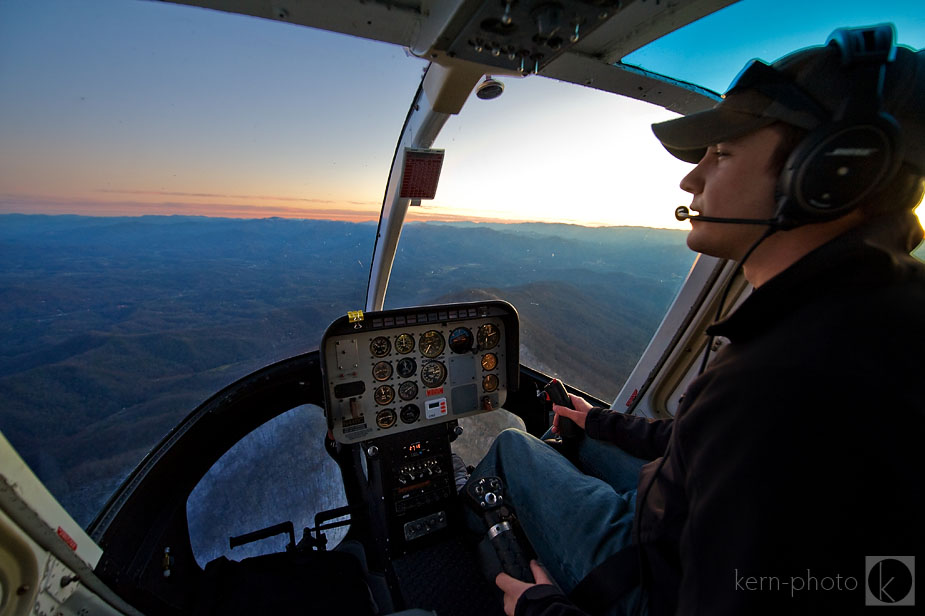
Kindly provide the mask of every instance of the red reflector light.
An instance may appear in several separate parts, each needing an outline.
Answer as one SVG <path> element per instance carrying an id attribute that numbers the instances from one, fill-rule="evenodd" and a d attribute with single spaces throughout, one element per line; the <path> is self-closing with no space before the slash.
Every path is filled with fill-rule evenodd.
<path id="1" fill-rule="evenodd" d="M 69 549 L 76 551 L 77 547 L 76 543 L 64 529 L 59 526 L 57 529 L 57 533 L 60 538 L 71 548 Z"/>

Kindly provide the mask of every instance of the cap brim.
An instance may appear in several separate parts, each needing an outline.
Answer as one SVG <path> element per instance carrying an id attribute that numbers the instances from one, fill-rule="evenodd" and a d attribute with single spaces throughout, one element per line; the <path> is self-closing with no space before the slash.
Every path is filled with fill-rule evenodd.
<path id="1" fill-rule="evenodd" d="M 715 108 L 668 121 L 652 124 L 652 131 L 669 153 L 683 161 L 696 164 L 700 161 L 709 146 L 722 142 L 737 138 L 774 123 L 776 118 L 754 115 L 726 109 L 721 104 Z"/>

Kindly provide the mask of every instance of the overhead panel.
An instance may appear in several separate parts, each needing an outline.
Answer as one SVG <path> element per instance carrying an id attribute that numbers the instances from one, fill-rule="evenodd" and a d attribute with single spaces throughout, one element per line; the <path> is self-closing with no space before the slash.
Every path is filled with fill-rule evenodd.
<path id="1" fill-rule="evenodd" d="M 553 2 L 542 0 L 497 0 L 482 3 L 476 7 L 460 30 L 451 41 L 438 41 L 436 48 L 451 58 L 464 60 L 498 68 L 505 72 L 515 71 L 525 74 L 538 72 L 550 62 L 564 53 L 614 15 L 624 5 L 633 1 L 609 0 L 593 0 L 578 2 Z"/>

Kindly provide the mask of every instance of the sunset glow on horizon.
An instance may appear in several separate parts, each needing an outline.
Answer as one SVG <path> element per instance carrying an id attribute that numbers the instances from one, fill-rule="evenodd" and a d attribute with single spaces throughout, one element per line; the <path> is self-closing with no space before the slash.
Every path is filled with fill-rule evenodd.
<path id="1" fill-rule="evenodd" d="M 382 204 L 373 204 L 368 207 L 358 205 L 333 203 L 328 207 L 305 207 L 263 204 L 259 205 L 209 202 L 191 203 L 187 202 L 99 201 L 63 201 L 52 199 L 14 199 L 0 201 L 0 214 L 53 215 L 75 215 L 100 217 L 149 216 L 180 216 L 249 219 L 281 218 L 303 220 L 328 220 L 348 222 L 379 222 Z M 516 217 L 486 214 L 436 207 L 425 202 L 420 206 L 411 206 L 405 219 L 409 222 L 463 222 L 508 223 L 538 222 L 575 224 L 588 227 L 609 226 L 653 226 L 649 225 L 618 225 L 570 220 L 564 216 L 545 219 L 535 216 Z"/>
<path id="2" fill-rule="evenodd" d="M 247 219 L 275 218 L 353 222 L 379 222 L 381 202 L 342 202 L 286 197 L 176 193 L 149 191 L 126 192 L 122 194 L 148 198 L 144 200 L 114 199 L 116 191 L 100 191 L 107 199 L 87 200 L 0 196 L 0 214 L 78 215 L 104 217 L 143 216 L 184 216 Z M 583 220 L 571 220 L 563 213 L 546 218 L 536 216 L 519 218 L 511 215 L 495 215 L 475 210 L 457 210 L 439 206 L 430 201 L 425 201 L 419 206 L 409 207 L 406 219 L 410 222 L 459 222 L 464 221 L 497 223 L 556 222 L 586 226 L 647 226 L 657 228 L 686 229 L 689 223 L 678 223 L 671 225 L 619 225 Z M 914 212 L 925 229 L 925 206 L 921 202 Z M 169 196 L 186 198 L 181 201 L 160 200 L 156 198 Z M 214 200 L 224 197 L 222 201 Z"/>
<path id="3" fill-rule="evenodd" d="M 248 218 L 269 217 L 377 221 L 400 126 L 427 63 L 395 46 L 276 22 L 165 3 L 118 0 L 2 0 L 0 8 L 0 190 L 0 213 L 73 214 L 96 216 L 179 215 Z M 691 202 L 677 184 L 691 167 L 669 156 L 652 135 L 649 124 L 676 117 L 665 109 L 600 91 L 535 76 L 522 79 L 502 78 L 506 91 L 497 101 L 472 100 L 447 122 L 433 147 L 447 151 L 436 199 L 409 209 L 408 220 L 520 222 L 559 222 L 592 226 L 638 226 L 689 229 L 673 217 L 674 208 Z M 700 49 L 701 56 L 690 58 L 682 51 L 693 42 L 680 40 L 674 56 L 647 49 L 640 61 L 662 62 L 694 81 L 722 91 L 750 49 L 745 29 L 727 40 L 729 51 Z M 761 53 L 772 58 L 795 44 L 796 30 Z M 898 30 L 900 36 L 922 37 L 923 28 L 910 17 Z M 820 19 L 822 8 L 788 7 L 788 11 L 803 10 Z M 755 1 L 730 8 L 748 12 Z M 705 32 L 671 34 L 704 38 Z M 852 11 L 871 10 L 867 5 L 850 6 Z"/>

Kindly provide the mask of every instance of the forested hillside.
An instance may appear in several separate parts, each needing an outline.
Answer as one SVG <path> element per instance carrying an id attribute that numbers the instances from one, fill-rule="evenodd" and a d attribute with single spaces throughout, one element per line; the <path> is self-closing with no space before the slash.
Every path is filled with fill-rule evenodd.
<path id="1" fill-rule="evenodd" d="M 99 218 L 7 215 L 0 219 L 0 428 L 51 490 L 85 525 L 121 480 L 176 423 L 218 389 L 271 362 L 316 348 L 327 324 L 347 311 L 363 307 L 376 226 L 372 224 L 295 220 L 239 220 L 186 217 Z M 593 229 L 563 225 L 457 225 L 426 223 L 405 227 L 390 284 L 386 307 L 499 297 L 513 303 L 521 316 L 522 362 L 605 398 L 614 397 L 690 268 L 693 256 L 684 245 L 682 232 L 632 228 Z"/>

